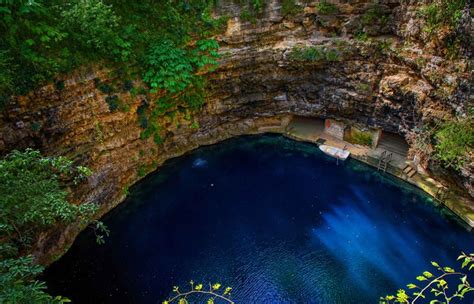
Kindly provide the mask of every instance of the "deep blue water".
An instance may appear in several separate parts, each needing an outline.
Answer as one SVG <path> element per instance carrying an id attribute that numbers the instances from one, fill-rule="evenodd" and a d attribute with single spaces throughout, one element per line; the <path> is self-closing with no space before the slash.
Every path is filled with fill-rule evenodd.
<path id="1" fill-rule="evenodd" d="M 266 135 L 236 138 L 217 145 L 201 148 L 185 156 L 173 160 L 132 188 L 128 200 L 103 218 L 112 232 L 104 245 L 97 245 L 91 230 L 83 232 L 66 255 L 46 270 L 45 278 L 52 293 L 68 296 L 76 303 L 160 303 L 170 294 L 173 285 L 185 286 L 191 280 L 203 282 L 217 282 L 233 287 L 233 299 L 238 303 L 378 303 L 379 296 L 391 293 L 411 282 L 421 271 L 430 269 L 431 260 L 457 267 L 456 258 L 461 251 L 474 252 L 474 238 L 452 214 L 412 187 L 391 177 L 381 175 L 371 168 L 354 160 L 337 165 L 335 161 L 319 152 L 316 146 L 292 141 L 279 136 Z"/>

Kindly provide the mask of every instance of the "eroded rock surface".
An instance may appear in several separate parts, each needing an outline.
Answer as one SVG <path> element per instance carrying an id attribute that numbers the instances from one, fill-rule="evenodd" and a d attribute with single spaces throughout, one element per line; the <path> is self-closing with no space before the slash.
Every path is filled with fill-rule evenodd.
<path id="1" fill-rule="evenodd" d="M 216 14 L 230 14 L 227 30 L 217 38 L 221 46 L 220 67 L 208 77 L 209 96 L 203 109 L 197 113 L 190 113 L 188 109 L 177 107 L 159 119 L 163 144 L 157 145 L 152 139 L 140 140 L 141 133 L 139 108 L 150 104 L 154 97 L 120 90 L 113 93 L 127 108 L 111 112 L 106 100 L 112 94 L 99 91 L 97 83 L 120 83 L 120 77 L 105 69 L 95 66 L 64 77 L 64 89 L 58 89 L 52 84 L 14 100 L 0 116 L 0 150 L 3 154 L 13 149 L 35 147 L 50 155 L 65 155 L 92 169 L 94 173 L 87 182 L 76 189 L 72 189 L 71 198 L 76 203 L 94 202 L 102 205 L 102 212 L 107 212 L 123 199 L 127 188 L 166 160 L 202 145 L 214 143 L 233 136 L 257 132 L 282 123 L 290 115 L 332 118 L 364 124 L 404 135 L 411 145 L 411 155 L 417 155 L 424 167 L 430 165 L 422 151 L 416 147 L 416 139 L 421 128 L 430 120 L 465 114 L 472 103 L 469 43 L 472 36 L 469 17 L 457 31 L 464 34 L 464 47 L 456 59 L 448 59 L 440 36 L 428 36 L 423 30 L 423 21 L 417 13 L 422 1 L 384 0 L 377 4 L 377 15 L 367 22 L 367 12 L 374 7 L 371 1 L 336 1 L 339 12 L 322 16 L 314 3 L 305 4 L 304 11 L 293 16 L 282 16 L 279 1 L 267 1 L 264 11 L 254 24 L 239 18 L 242 8 L 226 0 L 220 6 Z M 71 243 L 78 231 L 77 227 L 69 227 L 62 231 L 56 231 L 44 236 L 36 248 L 36 255 L 46 261 Z M 294 47 L 313 46 L 337 52 L 337 58 L 309 61 L 294 60 L 291 55 Z M 463 170 L 465 188 L 474 196 L 473 164 Z M 368 34 L 369 40 L 357 38 L 362 31 Z M 133 83 L 139 88 L 139 80 Z"/>

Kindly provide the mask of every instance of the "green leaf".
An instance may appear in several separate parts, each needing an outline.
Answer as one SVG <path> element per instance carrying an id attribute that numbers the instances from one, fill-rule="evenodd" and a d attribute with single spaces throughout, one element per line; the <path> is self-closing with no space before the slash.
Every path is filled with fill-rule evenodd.
<path id="1" fill-rule="evenodd" d="M 465 258 L 464 259 L 464 260 L 461 266 L 461 268 L 465 268 L 471 261 L 471 259 L 467 257 Z"/>
<path id="2" fill-rule="evenodd" d="M 422 273 L 424 274 L 423 275 L 427 278 L 429 278 L 433 277 L 433 274 L 429 273 L 431 272 L 426 271 Z"/>
<path id="3" fill-rule="evenodd" d="M 416 288 L 418 287 L 414 284 L 411 283 L 406 286 L 410 289 L 412 289 Z"/>
<path id="4" fill-rule="evenodd" d="M 423 281 L 427 280 L 427 278 L 423 276 L 418 276 L 415 278 L 419 281 Z"/>

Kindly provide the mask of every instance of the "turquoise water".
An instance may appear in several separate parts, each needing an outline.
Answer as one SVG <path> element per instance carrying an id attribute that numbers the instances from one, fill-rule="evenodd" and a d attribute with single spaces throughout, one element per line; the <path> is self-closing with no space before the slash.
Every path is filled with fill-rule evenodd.
<path id="1" fill-rule="evenodd" d="M 474 236 L 449 212 L 433 203 L 430 198 L 408 185 L 353 160 L 338 164 L 311 144 L 299 143 L 277 136 L 266 135 L 235 138 L 217 145 L 201 148 L 185 156 L 173 160 L 133 187 L 126 201 L 103 219 L 112 232 L 104 245 L 96 245 L 92 231 L 83 232 L 66 255 L 47 269 L 45 277 L 51 292 L 70 297 L 76 303 L 161 303 L 170 293 L 174 284 L 186 287 L 188 281 L 217 282 L 233 287 L 232 298 L 238 303 L 377 303 L 380 296 L 391 293 L 413 281 L 420 272 L 430 269 L 430 261 L 434 260 L 449 266 L 457 266 L 456 258 L 461 251 L 474 252 Z"/>

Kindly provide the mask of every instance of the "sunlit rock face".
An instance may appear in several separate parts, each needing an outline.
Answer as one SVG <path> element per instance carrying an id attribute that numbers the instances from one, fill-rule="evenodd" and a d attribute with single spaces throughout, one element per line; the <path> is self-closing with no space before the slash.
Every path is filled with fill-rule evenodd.
<path id="1" fill-rule="evenodd" d="M 210 144 L 237 135 L 258 132 L 269 126 L 281 125 L 291 115 L 334 118 L 352 123 L 361 123 L 404 135 L 412 147 L 411 156 L 416 154 L 422 165 L 428 167 L 428 162 L 422 150 L 415 148 L 414 141 L 420 128 L 433 119 L 465 114 L 469 108 L 470 78 L 469 66 L 470 20 L 469 13 L 465 14 L 462 25 L 456 30 L 464 46 L 457 59 L 447 59 L 446 52 L 441 43 L 444 33 L 430 36 L 422 30 L 423 22 L 417 13 L 422 1 L 379 1 L 376 17 L 367 14 L 373 9 L 372 1 L 338 1 L 338 13 L 322 15 L 314 3 L 307 3 L 302 11 L 294 15 L 282 16 L 280 0 L 267 1 L 264 9 L 253 23 L 240 17 L 244 9 L 231 1 L 221 1 L 215 15 L 230 15 L 226 31 L 216 37 L 221 46 L 220 68 L 208 76 L 208 95 L 206 104 L 201 111 L 191 114 L 179 107 L 159 119 L 163 144 L 157 146 L 152 139 L 140 140 L 139 108 L 152 102 L 154 97 L 120 90 L 113 93 L 129 109 L 111 112 L 105 98 L 111 95 L 98 90 L 97 81 L 114 85 L 123 81 L 118 75 L 98 66 L 86 68 L 64 77 L 64 89 L 58 89 L 53 83 L 25 96 L 19 97 L 7 107 L 0 117 L 0 152 L 3 154 L 15 148 L 37 147 L 47 154 L 66 155 L 95 171 L 88 182 L 72 192 L 71 199 L 77 203 L 98 202 L 105 213 L 122 200 L 125 194 L 125 189 L 166 160 L 204 144 Z M 78 230 L 72 226 L 67 233 L 59 231 L 47 236 L 38 246 L 36 254 L 46 259 L 72 241 Z M 338 56 L 314 61 L 296 60 L 292 54 L 294 48 L 312 46 L 334 51 Z M 473 164 L 463 170 L 465 185 L 474 196 Z M 362 39 L 360 32 L 366 32 L 371 40 Z M 141 82 L 135 81 L 134 86 L 139 87 Z"/>

